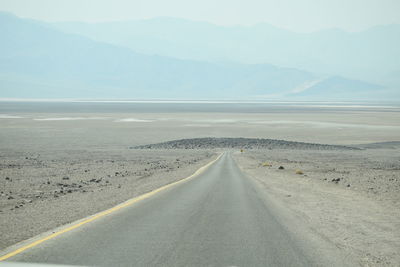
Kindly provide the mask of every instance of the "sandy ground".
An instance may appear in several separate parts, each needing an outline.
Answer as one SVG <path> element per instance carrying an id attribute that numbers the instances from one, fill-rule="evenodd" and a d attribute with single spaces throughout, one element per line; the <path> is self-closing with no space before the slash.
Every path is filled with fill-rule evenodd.
<path id="1" fill-rule="evenodd" d="M 214 152 L 203 150 L 154 150 L 150 151 L 129 149 L 129 147 L 185 138 L 206 137 L 232 137 L 265 138 L 325 144 L 346 145 L 400 140 L 400 108 L 358 108 L 300 109 L 256 109 L 246 112 L 202 110 L 198 111 L 127 111 L 121 108 L 108 112 L 88 109 L 86 105 L 60 110 L 57 105 L 40 109 L 43 105 L 33 106 L 0 103 L 0 249 L 55 227 L 92 214 L 162 185 L 188 176 L 215 156 Z M 293 223 L 321 236 L 336 246 L 349 252 L 349 257 L 357 259 L 360 264 L 366 266 L 400 266 L 400 239 L 399 170 L 399 149 L 380 148 L 360 151 L 318 151 L 272 150 L 246 151 L 235 156 L 238 164 L 264 188 L 267 195 L 280 209 L 288 212 Z M 294 174 L 297 169 L 303 171 L 305 175 Z M 260 166 L 266 162 L 272 166 Z M 284 170 L 276 169 L 282 165 Z"/>
<path id="2" fill-rule="evenodd" d="M 242 153 L 235 153 L 235 159 L 246 174 L 266 190 L 268 198 L 276 203 L 280 210 L 287 210 L 292 216 L 289 220 L 298 227 L 311 234 L 315 234 L 347 253 L 349 258 L 355 260 L 362 266 L 400 266 L 400 157 L 400 149 L 374 149 L 361 151 L 307 151 L 285 150 L 255 150 Z M 281 165 L 285 169 L 278 169 Z M 304 174 L 295 174 L 300 171 Z"/>

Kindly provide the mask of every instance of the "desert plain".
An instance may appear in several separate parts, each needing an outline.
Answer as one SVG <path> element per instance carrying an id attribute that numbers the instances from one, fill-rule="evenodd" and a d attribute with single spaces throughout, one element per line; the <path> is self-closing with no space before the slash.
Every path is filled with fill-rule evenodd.
<path id="1" fill-rule="evenodd" d="M 190 175 L 225 151 L 231 153 L 244 173 L 265 192 L 265 196 L 276 208 L 276 217 L 299 237 L 310 241 L 322 239 L 331 246 L 326 247 L 326 254 L 332 246 L 341 251 L 351 260 L 362 266 L 400 266 L 400 106 L 395 104 L 371 105 L 348 103 L 205 103 L 170 102 L 164 103 L 128 102 L 26 102 L 3 101 L 0 105 L 0 249 L 4 249 L 34 236 L 112 207 L 124 201 Z M 218 138 L 233 138 L 232 147 L 165 148 L 138 149 L 134 147 L 174 140 L 205 137 Z M 305 149 L 295 145 L 270 148 L 245 148 L 233 140 L 244 137 L 280 140 L 351 147 L 355 149 Z"/>

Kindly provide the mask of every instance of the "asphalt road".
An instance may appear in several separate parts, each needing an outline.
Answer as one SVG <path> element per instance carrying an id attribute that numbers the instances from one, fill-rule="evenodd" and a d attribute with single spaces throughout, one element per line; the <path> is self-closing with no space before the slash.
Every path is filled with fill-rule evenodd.
<path id="1" fill-rule="evenodd" d="M 7 260 L 10 261 L 50 263 L 74 265 L 131 266 L 299 266 L 309 266 L 313 265 L 304 252 L 300 240 L 296 240 L 274 217 L 258 188 L 240 170 L 229 153 L 225 153 L 220 159 L 198 177 L 163 191 L 149 198 L 41 244 Z"/>

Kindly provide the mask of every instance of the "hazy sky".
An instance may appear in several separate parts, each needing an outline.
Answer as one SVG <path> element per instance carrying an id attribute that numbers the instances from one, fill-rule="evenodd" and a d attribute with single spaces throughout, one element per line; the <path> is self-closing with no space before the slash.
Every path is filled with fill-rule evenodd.
<path id="1" fill-rule="evenodd" d="M 376 25 L 385 24 L 400 23 L 400 0 L 0 0 L 0 10 L 11 12 L 19 16 L 49 21 L 63 21 L 68 20 L 93 22 L 100 21 L 139 19 L 162 16 L 177 17 L 198 20 L 208 21 L 216 24 L 229 25 L 241 24 L 246 25 L 265 22 L 281 27 L 299 31 L 310 31 L 328 28 L 341 28 L 351 31 L 364 29 Z"/>

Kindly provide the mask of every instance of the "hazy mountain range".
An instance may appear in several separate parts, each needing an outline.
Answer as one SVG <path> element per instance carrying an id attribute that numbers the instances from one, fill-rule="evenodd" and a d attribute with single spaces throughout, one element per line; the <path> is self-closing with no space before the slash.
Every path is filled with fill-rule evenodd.
<path id="1" fill-rule="evenodd" d="M 125 46 L 142 53 L 163 55 L 185 59 L 191 59 L 215 62 L 236 62 L 252 64 L 268 63 L 281 66 L 297 68 L 315 72 L 338 75 L 343 75 L 373 82 L 387 81 L 387 76 L 396 76 L 400 70 L 400 25 L 378 26 L 362 32 L 350 33 L 337 29 L 333 29 L 310 33 L 297 33 L 275 27 L 264 23 L 246 27 L 242 26 L 224 27 L 203 22 L 199 22 L 170 18 L 158 18 L 149 20 L 98 23 L 93 24 L 68 22 L 52 24 L 55 28 L 72 33 L 77 33 L 101 41 Z"/>
<path id="2" fill-rule="evenodd" d="M 399 25 L 377 27 L 362 33 L 348 33 L 334 30 L 307 34 L 294 33 L 264 24 L 248 27 L 222 27 L 206 23 L 167 18 L 137 21 L 92 24 L 71 22 L 61 23 L 48 23 L 20 18 L 8 13 L 0 13 L 0 97 L 47 98 L 73 97 L 78 98 L 201 98 L 205 99 L 216 98 L 239 99 L 248 98 L 277 98 L 339 100 L 350 99 L 366 100 L 371 99 L 391 99 L 400 95 L 397 89 L 400 84 L 399 49 Z"/>

